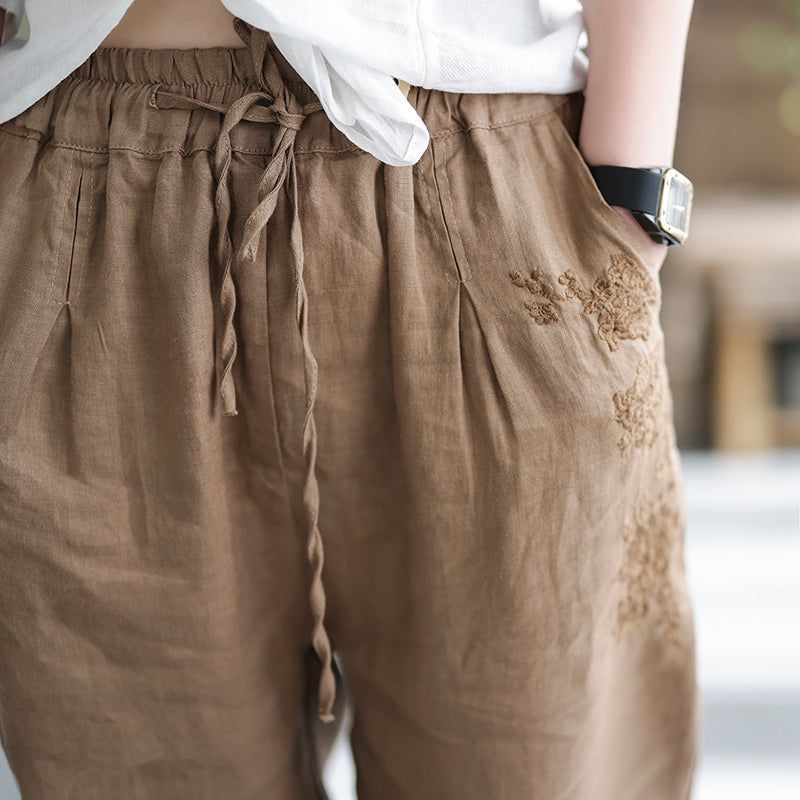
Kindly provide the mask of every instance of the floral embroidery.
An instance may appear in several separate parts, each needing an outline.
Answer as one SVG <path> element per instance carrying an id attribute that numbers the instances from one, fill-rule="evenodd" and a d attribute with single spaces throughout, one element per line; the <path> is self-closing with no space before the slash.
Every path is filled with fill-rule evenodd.
<path id="1" fill-rule="evenodd" d="M 672 564 L 676 549 L 682 538 L 683 517 L 675 493 L 675 484 L 671 481 L 665 489 L 654 494 L 638 494 L 633 513 L 623 531 L 625 554 L 618 576 L 626 591 L 618 605 L 617 630 L 619 634 L 644 619 L 652 610 L 656 615 L 656 622 L 669 639 L 678 640 L 680 611 L 672 580 Z"/>
<path id="2" fill-rule="evenodd" d="M 615 408 L 614 419 L 621 425 L 623 432 L 618 442 L 619 450 L 624 456 L 634 448 L 652 447 L 668 422 L 665 416 L 665 406 L 666 374 L 663 368 L 662 349 L 658 347 L 642 360 L 638 366 L 634 382 L 627 390 L 615 392 L 613 398 Z"/>
<path id="3" fill-rule="evenodd" d="M 683 541 L 684 517 L 679 478 L 679 467 L 672 414 L 672 407 L 663 355 L 663 340 L 639 363 L 633 384 L 626 391 L 614 393 L 615 419 L 624 430 L 617 446 L 623 456 L 630 455 L 634 449 L 651 451 L 653 460 L 653 470 L 647 472 L 648 488 L 638 492 L 631 514 L 623 529 L 624 554 L 617 576 L 625 591 L 618 605 L 617 626 L 619 634 L 654 612 L 657 623 L 668 637 L 677 641 L 680 628 L 680 609 L 673 582 L 673 569 L 683 569 Z"/>
<path id="4" fill-rule="evenodd" d="M 524 305 L 532 319 L 538 324 L 542 325 L 555 323 L 561 320 L 556 308 L 556 303 L 560 299 L 551 279 L 540 269 L 536 268 L 531 271 L 530 276 L 526 278 L 520 271 L 513 271 L 509 274 L 512 281 L 515 285 L 526 290 L 539 299 L 525 301 Z"/>
<path id="5" fill-rule="evenodd" d="M 655 284 L 646 269 L 626 254 L 613 254 L 605 276 L 597 278 L 590 290 L 583 287 L 572 270 L 568 270 L 559 276 L 559 283 L 567 287 L 565 293 L 568 298 L 576 297 L 581 301 L 583 313 L 597 315 L 598 333 L 612 352 L 618 348 L 620 340 L 637 339 L 647 340 L 650 332 L 652 308 L 657 300 Z"/>

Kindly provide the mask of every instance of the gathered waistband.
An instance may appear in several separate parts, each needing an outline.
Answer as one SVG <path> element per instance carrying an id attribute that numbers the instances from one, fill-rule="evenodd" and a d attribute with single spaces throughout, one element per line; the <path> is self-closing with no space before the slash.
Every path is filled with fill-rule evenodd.
<path id="1" fill-rule="evenodd" d="M 219 134 L 220 118 L 213 114 L 203 114 L 189 122 L 186 108 L 178 118 L 160 114 L 158 124 L 143 114 L 157 86 L 175 93 L 188 94 L 201 101 L 226 107 L 245 94 L 263 86 L 249 47 L 222 47 L 187 49 L 142 49 L 101 47 L 36 104 L 0 129 L 39 139 L 53 145 L 93 152 L 127 150 L 151 156 L 169 152 L 188 154 L 201 150 L 212 151 Z M 543 94 L 463 94 L 411 86 L 408 99 L 435 138 L 477 128 L 489 129 L 531 120 L 562 105 L 571 95 Z M 309 118 L 296 138 L 294 153 L 366 154 L 334 126 L 324 113 Z M 275 64 L 287 89 L 303 104 L 313 104 L 319 99 L 281 53 L 270 36 L 262 32 L 270 60 Z M 274 145 L 261 126 L 240 126 L 232 135 L 233 152 L 270 154 Z"/>
<path id="2" fill-rule="evenodd" d="M 238 85 L 244 87 L 256 87 L 260 85 L 251 53 L 246 46 L 179 49 L 143 49 L 112 47 L 100 47 L 66 79 L 118 84 L 162 84 L 170 88 L 193 87 L 199 89 Z M 278 66 L 285 84 L 301 102 L 310 102 L 316 99 L 311 89 L 287 62 L 268 34 L 264 34 L 270 55 Z"/>

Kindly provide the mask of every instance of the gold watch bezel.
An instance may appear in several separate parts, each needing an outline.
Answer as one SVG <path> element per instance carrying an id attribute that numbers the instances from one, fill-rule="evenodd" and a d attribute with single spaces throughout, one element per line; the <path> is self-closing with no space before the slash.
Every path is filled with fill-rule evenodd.
<path id="1" fill-rule="evenodd" d="M 657 220 L 659 227 L 666 233 L 681 244 L 687 239 L 691 220 L 694 188 L 691 180 L 674 168 L 668 168 L 662 175 L 662 180 L 658 203 Z M 668 218 L 669 207 L 667 202 L 673 182 L 683 184 L 687 191 L 686 228 L 681 229 L 669 223 Z"/>

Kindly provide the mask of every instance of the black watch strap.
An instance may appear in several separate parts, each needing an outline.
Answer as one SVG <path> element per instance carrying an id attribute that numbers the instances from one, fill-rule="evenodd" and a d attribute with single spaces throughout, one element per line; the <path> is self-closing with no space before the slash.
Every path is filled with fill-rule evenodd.
<path id="1" fill-rule="evenodd" d="M 634 211 L 638 211 L 653 215 L 657 213 L 662 181 L 661 174 L 647 169 L 602 165 L 598 166 L 590 166 L 590 170 L 600 191 L 607 203 Z"/>

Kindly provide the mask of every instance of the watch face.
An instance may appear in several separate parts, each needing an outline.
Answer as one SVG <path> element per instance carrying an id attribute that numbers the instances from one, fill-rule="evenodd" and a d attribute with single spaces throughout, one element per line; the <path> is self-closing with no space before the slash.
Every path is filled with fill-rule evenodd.
<path id="1" fill-rule="evenodd" d="M 657 216 L 658 222 L 663 231 L 680 243 L 684 242 L 688 235 L 693 195 L 693 186 L 690 180 L 675 169 L 670 168 L 664 172 Z"/>

